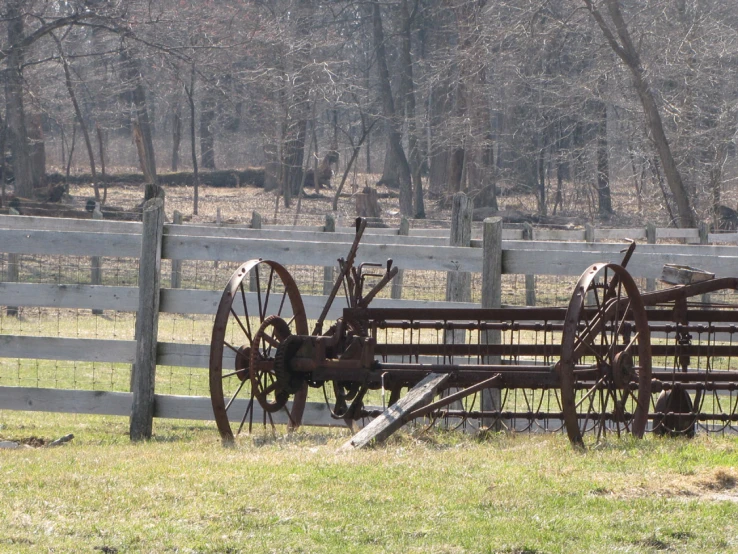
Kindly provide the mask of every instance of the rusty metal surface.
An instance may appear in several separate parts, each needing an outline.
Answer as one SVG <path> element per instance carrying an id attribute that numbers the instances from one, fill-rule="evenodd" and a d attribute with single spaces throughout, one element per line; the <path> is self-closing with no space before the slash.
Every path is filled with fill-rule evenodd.
<path id="1" fill-rule="evenodd" d="M 224 440 L 234 440 L 230 422 L 240 420 L 239 432 L 254 414 L 228 414 L 231 400 L 236 397 L 255 399 L 267 414 L 284 408 L 293 397 L 292 426 L 299 424 L 308 386 L 321 388 L 334 418 L 349 421 L 376 415 L 364 408 L 365 397 L 370 390 L 388 391 L 391 403 L 400 398 L 402 389 L 415 386 L 431 373 L 449 374 L 447 397 L 411 414 L 431 425 L 442 422 L 450 426 L 484 425 L 511 430 L 566 431 L 573 444 L 580 446 L 609 434 L 643 436 L 645 432 L 691 436 L 694 430 L 729 430 L 738 420 L 738 310 L 733 306 L 697 302 L 703 294 L 738 289 L 738 278 L 716 279 L 642 294 L 624 266 L 615 264 L 595 264 L 586 270 L 575 287 L 568 307 L 479 309 L 475 308 L 372 308 L 368 305 L 398 271 L 393 262 L 355 265 L 364 223 L 358 220 L 356 238 L 346 259 L 339 260 L 341 271 L 319 321 L 310 335 L 299 291 L 288 271 L 274 261 L 251 260 L 239 268 L 225 288 L 213 327 L 210 368 L 211 399 L 218 428 Z M 345 291 L 347 307 L 335 325 L 323 332 L 325 314 L 340 290 Z M 499 391 L 494 408 L 481 409 L 479 395 L 489 387 Z M 247 297 L 254 302 L 249 317 L 238 317 L 234 312 L 247 310 Z M 623 263 L 634 253 L 631 244 Z M 248 294 L 255 282 L 258 292 Z"/>

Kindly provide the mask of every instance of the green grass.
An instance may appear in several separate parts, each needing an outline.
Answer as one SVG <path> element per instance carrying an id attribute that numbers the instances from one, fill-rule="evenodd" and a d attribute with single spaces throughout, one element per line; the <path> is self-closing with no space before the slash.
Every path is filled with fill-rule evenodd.
<path id="1" fill-rule="evenodd" d="M 738 552 L 738 441 L 733 438 L 703 437 L 690 442 L 679 440 L 614 441 L 582 454 L 571 449 L 564 436 L 493 436 L 483 443 L 457 433 L 436 433 L 422 438 L 401 434 L 382 447 L 347 454 L 335 452 L 349 435 L 340 431 L 306 429 L 290 435 L 261 432 L 240 441 L 234 449 L 223 449 L 211 424 L 155 421 L 155 440 L 133 445 L 127 440 L 127 419 L 28 413 L 0 412 L 0 438 L 50 440 L 71 432 L 75 440 L 58 448 L 0 450 L 0 473 L 3 492 L 0 513 L 0 552 L 367 552 L 479 552 L 483 553 L 630 552 Z"/>

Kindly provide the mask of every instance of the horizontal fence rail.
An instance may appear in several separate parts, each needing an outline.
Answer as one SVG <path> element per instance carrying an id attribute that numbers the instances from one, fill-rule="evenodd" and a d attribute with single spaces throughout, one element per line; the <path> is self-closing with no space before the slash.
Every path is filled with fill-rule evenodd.
<path id="1" fill-rule="evenodd" d="M 384 263 L 389 257 L 403 270 L 417 271 L 481 273 L 491 250 L 501 250 L 501 275 L 579 276 L 585 268 L 596 262 L 621 262 L 624 239 L 645 240 L 646 229 L 533 230 L 532 240 L 523 240 L 523 229 L 503 229 L 502 240 L 497 246 L 472 237 L 470 247 L 450 246 L 448 229 L 411 229 L 406 236 L 395 229 L 369 229 L 364 233 L 357 260 Z M 242 262 L 256 258 L 270 259 L 289 266 L 334 267 L 337 259 L 346 255 L 354 238 L 354 229 L 340 226 L 333 233 L 319 227 L 269 226 L 258 230 L 243 226 L 221 226 L 164 224 L 160 248 L 162 261 Z M 148 238 L 142 235 L 143 223 L 16 216 L 0 216 L 0 252 L 8 265 L 14 255 L 130 258 L 137 261 Z M 0 306 L 85 310 L 112 310 L 134 314 L 139 310 L 139 286 L 20 282 L 0 281 Z M 32 336 L 3 332 L 0 336 L 0 358 L 9 358 L 133 364 L 136 359 L 136 341 L 78 337 Z M 132 393 L 0 386 L 0 409 L 131 415 Z M 665 263 L 703 268 L 722 278 L 738 274 L 738 246 L 673 244 L 639 244 L 627 270 L 636 278 L 657 279 Z M 223 289 L 160 288 L 158 313 L 212 316 L 218 307 Z M 156 347 L 155 365 L 207 369 L 210 345 L 159 341 Z M 189 419 L 213 419 L 209 398 L 155 394 L 154 416 Z M 468 303 L 379 298 L 372 302 L 372 308 L 426 308 L 479 306 Z M 323 403 L 308 403 L 304 423 L 316 425 L 343 425 L 343 421 L 331 419 Z M 706 237 L 696 229 L 656 229 L 656 239 L 696 242 Z M 308 319 L 316 319 L 326 302 L 326 294 L 303 295 Z M 738 241 L 738 234 L 707 234 L 708 241 L 722 243 Z M 337 300 L 328 314 L 329 321 L 340 316 L 345 304 Z M 594 242 L 585 242 L 585 236 L 594 236 Z"/>

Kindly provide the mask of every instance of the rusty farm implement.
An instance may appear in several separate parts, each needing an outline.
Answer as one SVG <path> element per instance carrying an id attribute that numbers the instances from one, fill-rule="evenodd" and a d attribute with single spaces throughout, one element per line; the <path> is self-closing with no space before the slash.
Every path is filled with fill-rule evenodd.
<path id="1" fill-rule="evenodd" d="M 277 262 L 265 260 L 246 261 L 233 275 L 225 289 L 216 314 L 210 352 L 210 390 L 215 419 L 224 442 L 253 425 L 256 404 L 265 424 L 278 412 L 286 413 L 289 426 L 300 426 L 309 388 L 321 389 L 332 418 L 354 427 L 354 423 L 371 421 L 346 446 L 358 447 L 376 438 L 382 439 L 409 421 L 519 431 L 565 431 L 573 444 L 583 446 L 609 435 L 654 433 L 692 436 L 697 429 L 716 432 L 731 429 L 738 419 L 738 313 L 732 304 L 702 302 L 703 295 L 738 289 L 737 278 L 715 279 L 687 269 L 672 269 L 682 281 L 705 279 L 643 294 L 625 267 L 634 249 L 633 243 L 621 263 L 593 264 L 579 278 L 567 307 L 482 308 L 371 308 L 371 300 L 389 283 L 397 271 L 391 260 L 384 264 L 354 263 L 366 222 L 357 219 L 356 237 L 346 259 L 339 260 L 339 274 L 319 318 L 310 325 L 299 289 L 288 271 Z M 334 324 L 324 329 L 329 308 L 341 291 L 348 305 Z M 386 409 L 370 406 L 379 403 L 387 394 Z"/>

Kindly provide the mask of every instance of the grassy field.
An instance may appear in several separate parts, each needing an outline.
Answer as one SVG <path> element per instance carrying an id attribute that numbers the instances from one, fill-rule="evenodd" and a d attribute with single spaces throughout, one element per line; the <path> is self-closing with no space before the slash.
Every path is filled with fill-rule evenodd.
<path id="1" fill-rule="evenodd" d="M 383 446 L 360 452 L 336 453 L 348 435 L 340 431 L 308 429 L 289 435 L 257 432 L 230 449 L 222 448 L 212 425 L 186 422 L 155 422 L 156 440 L 133 445 L 127 440 L 127 419 L 28 413 L 0 412 L 0 437 L 39 444 L 72 432 L 76 438 L 61 447 L 0 450 L 2 497 L 0 504 L 0 552 L 419 552 L 545 553 L 567 552 L 738 552 L 738 440 L 725 437 L 703 437 L 690 442 L 679 440 L 614 441 L 584 453 L 573 451 L 564 436 L 492 436 L 481 442 L 463 434 L 438 432 L 421 438 L 402 433 Z"/>

